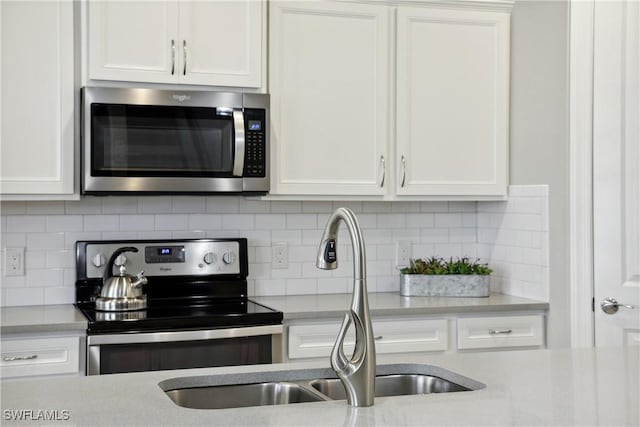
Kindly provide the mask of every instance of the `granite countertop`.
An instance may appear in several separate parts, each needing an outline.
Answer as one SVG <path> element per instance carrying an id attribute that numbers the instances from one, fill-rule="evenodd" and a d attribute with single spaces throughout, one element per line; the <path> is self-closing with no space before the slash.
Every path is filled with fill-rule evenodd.
<path id="1" fill-rule="evenodd" d="M 455 313 L 497 312 L 527 310 L 548 310 L 550 304 L 546 302 L 500 294 L 492 294 L 488 297 L 480 298 L 456 297 L 405 297 L 395 293 L 370 293 L 368 296 L 371 315 L 375 316 L 392 315 L 425 315 Z M 327 317 L 337 317 L 341 318 L 351 302 L 351 294 L 328 294 L 324 295 L 302 295 L 251 297 L 252 300 L 283 312 L 285 321 L 288 320 Z"/>
<path id="2" fill-rule="evenodd" d="M 28 306 L 2 307 L 0 318 L 0 334 L 3 335 L 17 333 L 38 333 L 61 332 L 84 332 L 87 328 L 87 321 L 83 314 L 72 305 L 68 304 L 66 305 L 48 305 Z"/>
<path id="3" fill-rule="evenodd" d="M 176 406 L 157 384 L 165 380 L 193 376 L 203 377 L 224 374 L 252 373 L 309 368 L 327 368 L 328 362 L 211 368 L 177 371 L 167 371 L 85 377 L 7 380 L 1 381 L 3 425 L 32 425 L 153 426 L 196 425 L 223 426 L 239 425 L 264 426 L 342 426 L 358 426 L 497 425 L 502 426 L 537 425 L 639 425 L 640 377 L 640 347 L 625 349 L 620 348 L 536 350 L 434 355 L 391 355 L 378 357 L 378 364 L 397 363 L 422 363 L 436 366 L 485 384 L 484 389 L 462 392 L 376 398 L 374 406 L 366 408 L 351 408 L 343 400 L 218 410 L 189 409 Z M 43 410 L 64 421 L 42 422 Z"/>

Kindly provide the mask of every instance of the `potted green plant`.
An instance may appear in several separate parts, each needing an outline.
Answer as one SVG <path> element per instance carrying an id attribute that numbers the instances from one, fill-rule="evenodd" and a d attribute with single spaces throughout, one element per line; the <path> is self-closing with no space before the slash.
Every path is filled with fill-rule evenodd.
<path id="1" fill-rule="evenodd" d="M 404 296 L 444 296 L 467 297 L 488 297 L 491 270 L 486 264 L 482 264 L 477 260 L 471 260 L 466 257 L 446 260 L 438 257 L 433 257 L 426 259 L 412 259 L 409 266 L 401 269 L 400 284 L 400 294 Z"/>

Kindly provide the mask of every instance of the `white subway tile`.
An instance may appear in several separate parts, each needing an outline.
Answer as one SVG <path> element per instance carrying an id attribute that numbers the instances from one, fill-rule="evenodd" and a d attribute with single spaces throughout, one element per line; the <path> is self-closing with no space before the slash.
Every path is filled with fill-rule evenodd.
<path id="1" fill-rule="evenodd" d="M 332 213 L 334 210 L 332 202 L 314 201 L 302 201 L 302 213 Z"/>
<path id="2" fill-rule="evenodd" d="M 348 279 L 342 278 L 323 278 L 317 280 L 317 294 L 325 294 L 346 293 L 351 292 L 350 285 L 351 287 L 351 283 Z"/>
<path id="3" fill-rule="evenodd" d="M 286 295 L 310 295 L 317 294 L 317 279 L 299 278 L 291 278 L 286 280 Z"/>
<path id="4" fill-rule="evenodd" d="M 509 197 L 548 197 L 548 185 L 510 185 L 508 188 Z"/>
<path id="5" fill-rule="evenodd" d="M 119 215 L 85 215 L 83 223 L 84 223 L 84 231 L 119 231 Z"/>
<path id="6" fill-rule="evenodd" d="M 301 273 L 302 271 L 302 263 L 292 263 L 290 262 L 287 269 L 271 269 L 271 278 L 278 279 L 283 279 L 298 278 L 303 277 Z"/>
<path id="7" fill-rule="evenodd" d="M 3 232 L 1 237 L 0 242 L 3 248 L 6 247 L 21 247 L 26 246 L 26 238 L 27 234 L 23 232 L 15 233 Z"/>
<path id="8" fill-rule="evenodd" d="M 421 202 L 391 202 L 391 211 L 395 213 L 416 213 L 421 211 Z"/>
<path id="9" fill-rule="evenodd" d="M 4 233 L 3 234 L 7 232 L 7 220 L 6 216 L 0 216 L 0 233 Z"/>
<path id="10" fill-rule="evenodd" d="M 49 287 L 45 289 L 45 304 L 73 304 L 75 301 L 75 288 L 70 286 L 64 286 L 60 287 Z"/>
<path id="11" fill-rule="evenodd" d="M 316 257 L 318 248 L 317 246 L 312 246 L 304 245 L 302 246 L 289 246 L 289 260 L 292 262 L 315 262 Z"/>
<path id="12" fill-rule="evenodd" d="M 254 296 L 275 296 L 286 295 L 286 284 L 285 280 L 265 279 L 255 279 L 254 282 Z"/>
<path id="13" fill-rule="evenodd" d="M 310 229 L 314 230 L 318 228 L 317 220 L 318 216 L 314 214 L 286 214 L 285 218 L 285 222 L 286 226 L 280 228 L 295 229 Z"/>
<path id="14" fill-rule="evenodd" d="M 107 214 L 138 214 L 138 198 L 134 197 L 105 197 L 102 202 L 102 213 Z"/>
<path id="15" fill-rule="evenodd" d="M 244 236 L 244 232 L 240 230 L 214 230 L 212 231 L 207 231 L 206 234 L 208 238 L 233 238 L 242 237 Z"/>
<path id="16" fill-rule="evenodd" d="M 454 243 L 463 243 L 476 242 L 477 236 L 476 230 L 471 228 L 449 228 L 449 242 Z"/>
<path id="17" fill-rule="evenodd" d="M 435 222 L 434 214 L 430 213 L 412 213 L 406 215 L 407 223 L 407 227 L 414 228 L 431 228 L 434 226 Z"/>
<path id="18" fill-rule="evenodd" d="M 4 201 L 0 201 L 0 212 L 2 216 L 9 215 L 22 215 L 26 214 L 27 210 L 27 202 L 15 201 L 9 201 L 11 202 Z"/>
<path id="19" fill-rule="evenodd" d="M 421 202 L 421 212 L 431 212 L 435 213 L 442 212 L 449 212 L 448 202 L 444 201 L 431 201 L 427 202 Z"/>
<path id="20" fill-rule="evenodd" d="M 392 229 L 392 242 L 401 241 L 410 241 L 414 240 L 418 241 L 420 240 L 421 230 L 418 228 L 404 228 L 400 229 Z"/>
<path id="21" fill-rule="evenodd" d="M 411 255 L 411 259 L 428 258 L 435 254 L 435 245 L 431 244 L 421 243 L 416 244 L 412 244 Z"/>
<path id="22" fill-rule="evenodd" d="M 271 242 L 284 242 L 290 245 L 302 245 L 302 230 L 273 230 L 271 234 Z M 318 245 L 319 243 L 320 235 L 318 237 Z"/>
<path id="23" fill-rule="evenodd" d="M 261 230 L 283 229 L 288 228 L 302 228 L 300 227 L 287 227 L 287 217 L 283 214 L 255 214 L 255 228 Z"/>
<path id="24" fill-rule="evenodd" d="M 284 214 L 291 213 L 302 213 L 302 201 L 272 201 L 270 202 L 264 202 L 270 204 L 270 211 L 275 214 L 278 213 Z"/>
<path id="25" fill-rule="evenodd" d="M 1 284 L 3 288 L 22 288 L 26 286 L 26 280 L 25 276 L 5 276 L 3 270 L 1 277 L 2 277 Z M 4 269 L 4 263 L 0 263 L 0 269 Z"/>
<path id="26" fill-rule="evenodd" d="M 463 227 L 471 227 L 476 228 L 477 226 L 477 214 L 475 213 L 465 213 L 463 214 L 462 215 L 462 223 Z"/>
<path id="27" fill-rule="evenodd" d="M 172 231 L 184 230 L 188 228 L 189 220 L 189 216 L 185 214 L 165 214 L 161 215 L 155 215 L 155 229 L 159 231 L 173 230 Z"/>
<path id="28" fill-rule="evenodd" d="M 30 250 L 45 249 L 65 249 L 65 233 L 28 233 L 27 236 L 27 246 Z"/>
<path id="29" fill-rule="evenodd" d="M 434 224 L 436 228 L 461 227 L 463 223 L 462 220 L 462 214 L 458 213 L 449 213 L 445 214 L 441 213 L 438 213 L 434 215 L 435 220 Z"/>
<path id="30" fill-rule="evenodd" d="M 155 216 L 153 215 L 139 214 L 141 215 L 120 215 L 119 220 L 119 231 L 155 231 Z"/>
<path id="31" fill-rule="evenodd" d="M 377 214 L 377 228 L 387 228 L 391 229 L 400 228 L 406 227 L 406 214 Z"/>
<path id="32" fill-rule="evenodd" d="M 312 260 L 306 260 L 309 262 L 302 262 L 300 263 L 302 267 L 302 272 L 301 277 L 312 278 L 326 278 L 330 277 L 329 273 L 325 270 L 320 269 L 316 267 L 315 262 L 315 256 Z M 341 264 L 340 260 L 338 264 Z"/>
<path id="33" fill-rule="evenodd" d="M 56 269 L 73 268 L 75 267 L 75 252 L 70 250 L 65 250 L 61 251 L 46 251 L 46 262 L 45 264 L 46 268 Z"/>
<path id="34" fill-rule="evenodd" d="M 44 288 L 7 288 L 5 291 L 5 299 L 3 303 L 7 306 L 41 305 L 45 303 L 45 295 Z"/>
<path id="35" fill-rule="evenodd" d="M 46 268 L 48 269 L 34 269 L 26 271 L 26 286 L 31 287 L 39 287 L 60 286 L 64 286 L 64 273 L 63 269 Z"/>
<path id="36" fill-rule="evenodd" d="M 420 238 L 422 243 L 444 243 L 449 241 L 449 236 L 448 229 L 422 229 Z"/>
<path id="37" fill-rule="evenodd" d="M 84 232 L 68 232 L 64 233 L 65 238 L 64 247 L 66 249 L 74 249 L 77 241 L 102 240 L 103 238 L 101 231 L 86 231 Z"/>
<path id="38" fill-rule="evenodd" d="M 140 197 L 138 200 L 138 213 L 145 214 L 157 214 L 168 213 L 172 212 L 172 196 L 162 196 L 160 197 Z"/>
<path id="39" fill-rule="evenodd" d="M 254 259 L 248 261 L 251 263 L 265 263 L 270 264 L 272 259 L 272 250 L 270 246 L 263 246 L 259 247 L 255 247 L 253 253 L 254 251 Z"/>
<path id="40" fill-rule="evenodd" d="M 226 214 L 222 216 L 222 228 L 228 230 L 250 230 L 255 228 L 255 220 L 254 215 L 248 214 L 242 214 L 230 215 Z"/>
<path id="41" fill-rule="evenodd" d="M 27 203 L 27 215 L 38 214 L 42 214 L 46 215 L 51 214 L 65 214 L 65 201 L 34 201 Z"/>
<path id="42" fill-rule="evenodd" d="M 238 197 L 224 197 L 219 196 L 215 197 L 210 197 L 206 198 L 206 213 L 218 213 L 222 214 L 227 213 L 235 213 L 239 212 Z"/>
<path id="43" fill-rule="evenodd" d="M 271 207 L 269 202 L 262 201 L 258 200 L 249 200 L 244 198 L 240 198 L 238 204 L 239 202 L 239 213 L 251 213 L 255 214 L 262 213 L 271 213 Z"/>
<path id="44" fill-rule="evenodd" d="M 135 239 L 142 239 L 153 240 L 158 239 L 162 240 L 163 239 L 167 239 L 171 237 L 171 231 L 163 231 L 149 230 L 147 231 L 142 231 L 135 233 Z"/>
<path id="45" fill-rule="evenodd" d="M 391 204 L 387 202 L 362 202 L 362 208 L 364 213 L 387 213 L 391 212 Z"/>
<path id="46" fill-rule="evenodd" d="M 207 236 L 206 232 L 204 231 L 188 231 L 183 230 L 179 231 L 173 231 L 170 235 L 172 239 L 197 239 L 206 238 Z"/>
<path id="47" fill-rule="evenodd" d="M 253 246 L 270 247 L 272 243 L 271 238 L 271 232 L 268 230 L 248 230 L 246 231 L 242 231 L 242 236 L 248 239 L 248 245 Z"/>
<path id="48" fill-rule="evenodd" d="M 261 279 L 269 279 L 270 277 L 271 267 L 270 263 L 261 263 L 255 262 L 257 263 L 252 263 L 249 267 L 249 278 L 256 280 Z"/>
<path id="49" fill-rule="evenodd" d="M 452 201 L 448 203 L 448 208 L 449 212 L 471 213 L 475 213 L 477 210 L 477 202 L 469 201 Z"/>
<path id="50" fill-rule="evenodd" d="M 394 275 L 390 276 L 382 276 L 376 278 L 376 292 L 399 292 L 399 275 Z"/>
<path id="51" fill-rule="evenodd" d="M 171 213 L 175 213 L 190 214 L 203 213 L 207 212 L 207 198 L 200 196 L 173 196 L 172 199 Z"/>
<path id="52" fill-rule="evenodd" d="M 134 231 L 105 231 L 101 233 L 101 240 L 117 240 L 138 239 L 139 237 L 139 233 Z"/>
<path id="53" fill-rule="evenodd" d="M 461 244 L 456 244 L 450 243 L 448 244 L 445 243 L 441 244 L 435 244 L 435 255 L 439 257 L 447 258 L 454 257 L 452 258 L 460 257 L 464 256 Z"/>
<path id="54" fill-rule="evenodd" d="M 188 226 L 191 231 L 197 231 L 218 230 L 222 229 L 222 215 L 216 214 L 189 214 Z"/>
<path id="55" fill-rule="evenodd" d="M 350 208 L 353 212 L 357 214 L 363 212 L 363 204 L 362 202 L 350 201 L 334 201 L 333 204 L 333 210 L 335 210 L 341 207 Z"/>
<path id="56" fill-rule="evenodd" d="M 46 217 L 46 232 L 72 231 L 83 231 L 83 222 L 84 217 L 81 215 L 54 215 Z"/>
<path id="57" fill-rule="evenodd" d="M 102 213 L 102 198 L 98 197 L 84 197 L 77 201 L 69 201 L 65 202 L 65 212 L 68 214 L 98 214 Z"/>
<path id="58" fill-rule="evenodd" d="M 46 231 L 45 216 L 36 215 L 30 216 L 14 216 L 12 215 L 7 217 L 7 232 L 42 232 Z"/>
<path id="59" fill-rule="evenodd" d="M 44 250 L 26 250 L 24 262 L 25 262 L 25 271 L 28 271 L 32 269 L 44 269 L 46 266 L 46 256 L 47 252 Z"/>

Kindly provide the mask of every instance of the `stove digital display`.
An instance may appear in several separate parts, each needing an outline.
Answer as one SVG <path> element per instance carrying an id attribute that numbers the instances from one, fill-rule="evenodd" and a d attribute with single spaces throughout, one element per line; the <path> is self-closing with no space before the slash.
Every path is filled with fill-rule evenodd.
<path id="1" fill-rule="evenodd" d="M 145 249 L 145 263 L 185 263 L 185 251 L 184 246 L 147 246 Z"/>

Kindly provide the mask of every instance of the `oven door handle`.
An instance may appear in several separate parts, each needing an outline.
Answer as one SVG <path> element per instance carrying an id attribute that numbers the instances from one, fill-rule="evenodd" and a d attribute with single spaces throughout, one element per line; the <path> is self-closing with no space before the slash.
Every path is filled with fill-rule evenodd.
<path id="1" fill-rule="evenodd" d="M 244 114 L 242 110 L 233 110 L 234 129 L 235 131 L 234 153 L 233 176 L 242 177 L 244 168 L 245 150 L 245 137 Z"/>
<path id="2" fill-rule="evenodd" d="M 268 335 L 281 335 L 283 332 L 283 325 L 264 325 L 262 326 L 257 326 L 217 329 L 188 331 L 151 332 L 149 333 L 129 333 L 105 335 L 88 335 L 87 340 L 87 346 L 118 344 L 153 343 L 162 342 L 191 341 L 219 339 L 253 336 Z"/>

